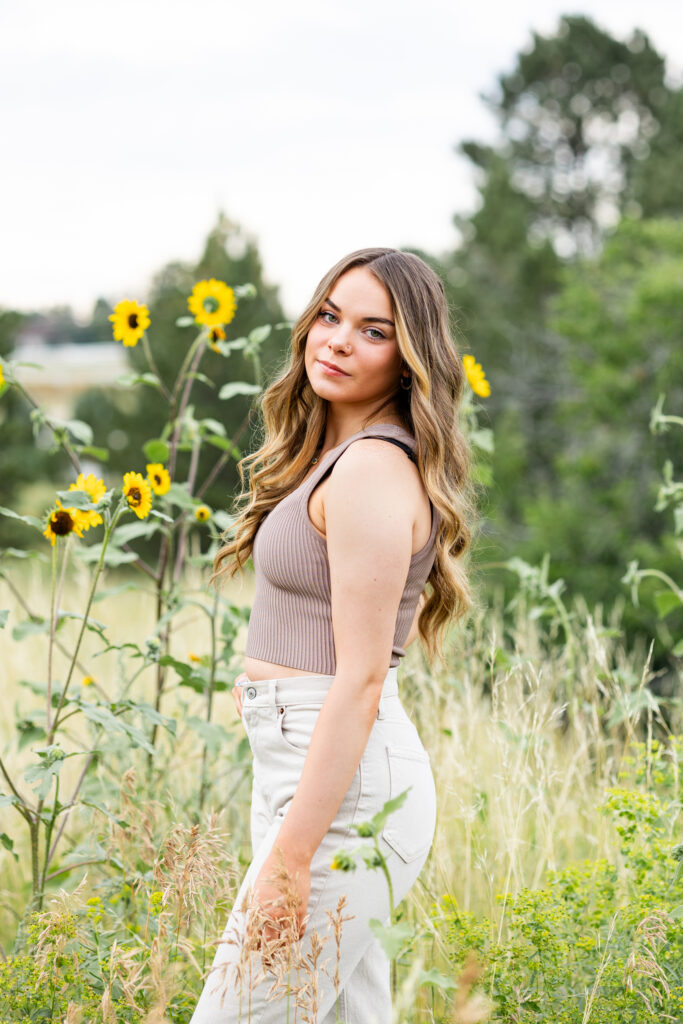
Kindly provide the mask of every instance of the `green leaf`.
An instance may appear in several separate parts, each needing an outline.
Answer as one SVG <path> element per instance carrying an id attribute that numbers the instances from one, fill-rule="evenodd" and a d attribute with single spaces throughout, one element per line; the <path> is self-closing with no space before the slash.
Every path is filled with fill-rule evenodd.
<path id="1" fill-rule="evenodd" d="M 187 378 L 197 380 L 204 383 L 213 388 L 215 388 L 215 382 L 211 380 L 208 376 L 203 373 L 196 371 L 186 373 Z"/>
<path id="2" fill-rule="evenodd" d="M 654 595 L 654 600 L 659 618 L 664 618 L 673 610 L 680 607 L 683 603 L 676 593 L 669 589 L 657 591 Z"/>
<path id="3" fill-rule="evenodd" d="M 226 436 L 226 429 L 224 424 L 213 418 L 205 418 L 199 422 L 200 433 L 207 433 L 220 435 L 224 437 Z"/>
<path id="4" fill-rule="evenodd" d="M 49 619 L 39 619 L 37 620 L 26 620 L 14 626 L 12 632 L 12 639 L 18 642 L 26 638 L 26 637 L 49 632 Z"/>
<path id="5" fill-rule="evenodd" d="M 227 400 L 237 395 L 254 395 L 260 393 L 262 390 L 261 386 L 240 381 L 235 381 L 223 385 L 218 395 L 219 399 L 223 400 Z"/>
<path id="6" fill-rule="evenodd" d="M 72 489 L 70 490 L 57 490 L 57 495 L 65 507 L 71 507 L 81 510 L 95 510 L 99 503 L 93 502 L 88 492 L 82 490 Z"/>
<path id="7" fill-rule="evenodd" d="M 672 654 L 677 657 L 683 657 L 683 638 L 674 646 Z"/>
<path id="8" fill-rule="evenodd" d="M 81 445 L 77 447 L 78 453 L 82 455 L 89 455 L 98 460 L 106 463 L 109 459 L 109 452 L 107 448 L 95 447 L 91 445 Z"/>
<path id="9" fill-rule="evenodd" d="M 19 559 L 37 559 L 46 564 L 51 561 L 44 551 L 39 551 L 35 549 L 25 550 L 12 547 L 8 547 L 4 549 L 0 548 L 0 556 L 4 557 L 7 556 Z"/>
<path id="10" fill-rule="evenodd" d="M 267 324 L 255 328 L 250 331 L 248 337 L 252 345 L 259 345 L 267 339 L 271 333 L 273 325 Z"/>
<path id="11" fill-rule="evenodd" d="M 161 389 L 161 385 L 156 375 L 150 372 L 143 373 L 130 373 L 124 374 L 117 378 L 115 384 L 122 386 L 132 386 L 138 384 L 144 384 Z"/>
<path id="12" fill-rule="evenodd" d="M 418 976 L 417 983 L 418 987 L 424 985 L 431 985 L 439 988 L 443 991 L 449 991 L 457 988 L 458 986 L 454 980 L 443 974 L 433 967 L 426 971 L 422 970 Z"/>
<path id="13" fill-rule="evenodd" d="M 8 517 L 14 518 L 43 531 L 45 527 L 45 522 L 33 516 L 27 515 L 20 515 L 10 509 L 0 506 L 0 513 Z"/>
<path id="14" fill-rule="evenodd" d="M 102 590 L 96 593 L 93 598 L 93 603 L 103 600 L 103 599 L 118 595 L 118 594 L 130 591 L 139 591 L 139 584 L 129 580 L 128 582 L 116 585 Z"/>
<path id="15" fill-rule="evenodd" d="M 174 669 L 180 678 L 180 685 L 189 686 L 198 693 L 203 693 L 207 690 L 208 683 L 207 679 L 190 665 L 176 659 L 169 655 L 164 655 L 159 660 L 160 665 L 168 665 Z"/>
<path id="16" fill-rule="evenodd" d="M 114 715 L 107 708 L 99 704 L 80 700 L 74 701 L 81 709 L 85 717 L 90 721 L 105 728 L 110 732 L 120 732 L 126 734 L 134 745 L 142 748 L 152 755 L 156 754 L 156 749 L 151 744 L 141 730 L 131 725 L 121 718 Z"/>
<path id="17" fill-rule="evenodd" d="M 154 534 L 160 529 L 159 524 L 145 520 L 138 520 L 117 526 L 114 533 L 114 540 L 117 545 L 122 545 L 140 537 L 148 537 Z"/>
<path id="18" fill-rule="evenodd" d="M 413 927 L 407 922 L 402 922 L 392 925 L 384 925 L 379 920 L 372 918 L 369 922 L 370 929 L 378 940 L 390 961 L 396 958 L 414 936 Z"/>
<path id="19" fill-rule="evenodd" d="M 677 919 L 683 918 L 683 905 L 680 905 L 668 912 L 670 917 L 676 920 Z"/>
<path id="20" fill-rule="evenodd" d="M 175 326 L 183 328 L 191 326 L 195 323 L 195 318 L 190 315 L 185 315 L 177 318 L 175 322 Z"/>
<path id="21" fill-rule="evenodd" d="M 178 483 L 171 483 L 170 487 L 164 496 L 171 505 L 176 505 L 182 509 L 193 510 L 196 504 L 196 499 L 189 494 L 186 486 Z"/>
<path id="22" fill-rule="evenodd" d="M 103 564 L 109 566 L 116 566 L 132 562 L 136 560 L 139 556 L 134 552 L 125 552 L 118 549 L 115 545 L 109 544 L 104 556 Z M 87 564 L 93 564 L 98 562 L 103 544 L 99 543 L 87 547 L 83 546 L 76 547 L 74 550 L 76 557 Z"/>
<path id="23" fill-rule="evenodd" d="M 161 726 L 173 735 L 177 735 L 177 723 L 175 719 L 162 714 L 149 703 L 141 701 L 134 701 L 130 699 L 117 701 L 111 705 L 112 711 L 125 710 L 138 711 L 142 717 L 153 724 Z"/>
<path id="24" fill-rule="evenodd" d="M 12 839 L 4 833 L 0 833 L 0 844 L 7 850 L 11 853 L 17 863 L 18 861 L 18 856 L 14 850 L 14 844 Z"/>
<path id="25" fill-rule="evenodd" d="M 190 716 L 185 721 L 188 726 L 202 739 L 210 754 L 218 754 L 230 741 L 230 737 L 224 727 L 218 723 L 212 723 L 196 716 Z"/>
<path id="26" fill-rule="evenodd" d="M 49 792 L 54 778 L 59 776 L 62 764 L 68 755 L 56 745 L 34 751 L 40 759 L 39 763 L 30 765 L 22 777 L 28 782 L 38 782 L 39 786 L 33 790 L 39 799 L 45 799 Z"/>
<path id="27" fill-rule="evenodd" d="M 0 628 L 4 628 L 7 622 L 9 614 L 9 609 L 2 609 L 0 612 Z"/>
<path id="28" fill-rule="evenodd" d="M 374 835 L 378 835 L 384 827 L 387 819 L 394 811 L 401 807 L 407 798 L 409 792 L 412 787 L 408 787 L 407 789 L 385 803 L 380 811 L 375 814 L 371 820 Z"/>
<path id="29" fill-rule="evenodd" d="M 157 438 L 148 441 L 142 446 L 143 452 L 150 463 L 165 463 L 169 460 L 170 450 L 169 445 L 163 440 Z"/>
<path id="30" fill-rule="evenodd" d="M 166 514 L 157 509 L 150 509 L 149 515 L 167 522 L 171 523 L 175 522 L 174 521 L 173 517 Z"/>
<path id="31" fill-rule="evenodd" d="M 85 422 L 77 419 L 71 419 L 60 425 L 65 426 L 68 430 L 77 440 L 86 445 L 92 444 L 93 438 L 93 432 L 91 426 Z"/>
<path id="32" fill-rule="evenodd" d="M 237 460 L 240 456 L 231 440 L 218 435 L 204 435 L 204 441 L 214 446 L 223 451 L 230 451 Z"/>

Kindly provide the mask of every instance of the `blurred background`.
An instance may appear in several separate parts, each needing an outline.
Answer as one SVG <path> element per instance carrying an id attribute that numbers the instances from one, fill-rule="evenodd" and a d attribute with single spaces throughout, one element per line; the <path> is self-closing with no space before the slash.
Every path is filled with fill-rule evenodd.
<path id="1" fill-rule="evenodd" d="M 661 0 L 639 3 L 596 0 L 573 7 L 547 0 L 511 5 L 492 0 L 469 5 L 426 0 L 417 8 L 387 2 L 211 2 L 28 2 L 0 7 L 0 138 L 3 188 L 0 192 L 0 358 L 41 365 L 18 367 L 19 379 L 52 417 L 84 420 L 108 458 L 88 464 L 112 486 L 124 470 L 142 467 L 141 444 L 158 433 L 167 413 L 156 391 L 116 384 L 125 370 L 145 367 L 143 352 L 113 342 L 108 314 L 122 297 L 148 303 L 152 322 L 149 338 L 160 372 L 172 379 L 187 348 L 187 334 L 175 326 L 195 281 L 207 277 L 256 285 L 258 297 L 239 306 L 229 337 L 297 317 L 323 273 L 345 253 L 370 244 L 416 251 L 438 271 L 447 287 L 459 349 L 480 361 L 492 387 L 479 420 L 494 431 L 495 449 L 475 469 L 487 489 L 475 557 L 479 588 L 515 586 L 501 564 L 514 555 L 536 565 L 548 553 L 550 580 L 562 579 L 568 592 L 608 606 L 629 596 L 622 577 L 631 559 L 675 576 L 681 563 L 671 518 L 654 509 L 665 461 L 675 457 L 675 435 L 649 432 L 650 412 L 663 393 L 666 411 L 680 415 L 683 395 L 683 8 Z M 0 400 L 0 505 L 39 515 L 73 476 L 66 458 L 30 420 L 30 409 L 14 389 Z M 210 384 L 196 382 L 196 415 L 217 417 L 244 454 L 256 440 L 249 395 L 220 403 Z M 624 623 L 631 636 L 655 636 L 661 665 L 682 621 L 657 615 L 644 583 L 641 605 L 625 604 Z M 202 370 L 211 381 L 252 380 L 253 369 L 238 351 L 229 359 L 208 351 Z M 230 461 L 204 495 L 212 508 L 227 508 L 240 480 Z M 289 333 L 279 329 L 262 346 L 265 381 L 286 356 Z M 23 523 L 0 517 L 0 547 L 35 543 Z"/>

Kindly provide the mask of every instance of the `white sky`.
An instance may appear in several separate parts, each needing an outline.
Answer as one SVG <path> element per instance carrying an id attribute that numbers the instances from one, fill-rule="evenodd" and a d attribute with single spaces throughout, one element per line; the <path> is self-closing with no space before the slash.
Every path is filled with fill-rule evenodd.
<path id="1" fill-rule="evenodd" d="M 437 253 L 457 243 L 452 214 L 472 210 L 476 195 L 469 164 L 453 148 L 462 138 L 493 139 L 494 124 L 478 96 L 494 87 L 496 75 L 511 69 L 516 52 L 530 41 L 530 31 L 552 32 L 562 13 L 584 13 L 621 39 L 642 27 L 676 75 L 683 67 L 683 5 L 671 0 L 591 0 L 574 6 L 554 0 L 527 0 L 523 5 L 503 0 L 343 0 L 108 0 L 0 0 L 0 306 L 26 309 L 69 303 L 84 317 L 97 296 L 143 298 L 153 273 L 171 259 L 195 260 L 220 208 L 257 238 L 267 280 L 278 285 L 287 317 L 295 317 L 328 267 L 347 252 L 367 245 L 418 246 Z"/>

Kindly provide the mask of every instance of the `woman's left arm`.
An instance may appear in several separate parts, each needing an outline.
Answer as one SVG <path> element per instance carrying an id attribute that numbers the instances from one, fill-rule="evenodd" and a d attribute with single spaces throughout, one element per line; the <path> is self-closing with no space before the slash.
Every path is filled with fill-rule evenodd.
<path id="1" fill-rule="evenodd" d="M 376 716 L 382 687 L 389 665 L 397 613 L 410 565 L 414 511 L 408 496 L 418 491 L 410 485 L 412 469 L 399 451 L 376 439 L 366 439 L 362 445 L 351 445 L 335 465 L 325 496 L 325 523 L 331 582 L 332 618 L 336 657 L 336 675 L 317 719 L 296 792 L 272 850 L 255 882 L 254 899 L 275 918 L 285 917 L 272 906 L 281 894 L 276 884 L 267 880 L 275 875 L 280 855 L 291 878 L 297 877 L 300 935 L 310 887 L 310 864 L 314 853 L 332 823 L 361 760 Z M 271 929 L 266 929 L 266 938 L 275 937 Z"/>

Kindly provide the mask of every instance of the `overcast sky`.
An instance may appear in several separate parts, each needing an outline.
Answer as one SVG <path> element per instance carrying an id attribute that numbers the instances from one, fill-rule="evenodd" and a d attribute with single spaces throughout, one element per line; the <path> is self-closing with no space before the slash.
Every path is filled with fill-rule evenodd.
<path id="1" fill-rule="evenodd" d="M 456 244 L 452 214 L 472 210 L 476 195 L 469 164 L 453 152 L 461 138 L 493 139 L 494 125 L 478 95 L 494 88 L 496 75 L 511 69 L 516 52 L 530 41 L 530 31 L 552 32 L 562 13 L 584 13 L 619 38 L 627 38 L 636 26 L 645 30 L 676 76 L 683 67 L 683 5 L 672 0 L 592 0 L 574 5 L 553 0 L 528 0 L 522 5 L 503 0 L 343 0 L 108 0 L 0 0 L 0 306 L 27 309 L 69 303 L 84 317 L 97 296 L 143 298 L 152 274 L 170 259 L 195 260 L 220 208 L 257 238 L 267 281 L 278 285 L 287 317 L 297 316 L 324 272 L 345 253 L 367 245 L 418 246 L 437 253 Z"/>

